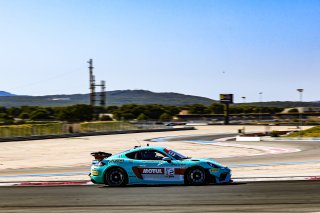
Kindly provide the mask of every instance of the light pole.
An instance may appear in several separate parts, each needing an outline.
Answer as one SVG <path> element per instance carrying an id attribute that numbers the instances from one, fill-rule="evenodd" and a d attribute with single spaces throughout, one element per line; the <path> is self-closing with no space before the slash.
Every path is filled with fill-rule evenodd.
<path id="1" fill-rule="evenodd" d="M 246 103 L 246 97 L 242 97 L 243 101 L 243 103 Z"/>
<path id="2" fill-rule="evenodd" d="M 302 102 L 303 94 L 304 89 L 297 89 L 297 90 L 299 93 L 299 98 L 300 102 Z"/>
<path id="3" fill-rule="evenodd" d="M 262 98 L 263 92 L 259 92 L 259 104 L 262 104 Z M 260 106 L 259 109 L 259 123 L 261 120 L 261 107 L 263 106 Z"/>
<path id="4" fill-rule="evenodd" d="M 299 128 L 301 133 L 302 128 L 301 130 L 302 122 L 302 112 L 303 110 L 302 105 L 303 93 L 304 89 L 297 89 L 297 90 L 299 93 L 299 98 L 301 106 L 300 105 L 301 109 L 301 111 L 298 107 L 299 115 L 299 122 L 300 120 L 298 128 Z"/>

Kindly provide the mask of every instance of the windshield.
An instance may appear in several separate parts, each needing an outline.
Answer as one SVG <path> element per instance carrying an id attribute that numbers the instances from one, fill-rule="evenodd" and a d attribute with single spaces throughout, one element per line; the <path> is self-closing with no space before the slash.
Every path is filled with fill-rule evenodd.
<path id="1" fill-rule="evenodd" d="M 167 148 L 165 148 L 164 151 L 168 154 L 174 158 L 178 160 L 184 159 L 188 159 L 189 158 L 179 153 Z"/>

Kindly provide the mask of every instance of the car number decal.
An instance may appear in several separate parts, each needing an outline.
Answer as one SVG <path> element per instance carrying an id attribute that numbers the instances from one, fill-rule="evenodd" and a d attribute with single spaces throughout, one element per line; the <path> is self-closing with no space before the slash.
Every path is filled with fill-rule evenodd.
<path id="1" fill-rule="evenodd" d="M 165 167 L 164 172 L 165 177 L 174 177 L 175 171 L 174 170 L 176 169 L 172 168 L 166 168 Z"/>

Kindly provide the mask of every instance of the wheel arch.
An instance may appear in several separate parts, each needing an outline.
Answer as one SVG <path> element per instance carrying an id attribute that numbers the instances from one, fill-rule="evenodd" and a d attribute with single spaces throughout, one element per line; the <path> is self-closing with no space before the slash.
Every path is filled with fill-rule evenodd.
<path id="1" fill-rule="evenodd" d="M 187 175 L 190 170 L 198 168 L 202 169 L 205 173 L 206 176 L 205 179 L 206 184 L 209 183 L 210 178 L 210 174 L 208 170 L 208 169 L 205 168 L 199 165 L 195 165 L 188 167 L 184 173 L 184 184 L 188 184 Z"/>
<path id="2" fill-rule="evenodd" d="M 112 169 L 116 168 L 120 169 L 124 171 L 124 175 L 126 176 L 126 180 L 127 184 L 129 181 L 129 177 L 127 172 L 123 167 L 115 165 L 114 165 L 112 166 L 111 166 L 106 169 L 105 170 L 103 176 L 104 184 L 106 184 L 106 176 L 109 170 L 110 171 Z"/>

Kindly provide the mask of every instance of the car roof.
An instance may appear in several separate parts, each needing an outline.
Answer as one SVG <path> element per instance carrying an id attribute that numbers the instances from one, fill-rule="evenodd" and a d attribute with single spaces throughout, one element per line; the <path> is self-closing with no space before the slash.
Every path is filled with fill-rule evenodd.
<path id="1" fill-rule="evenodd" d="M 140 150 L 138 151 L 145 150 L 157 150 L 162 151 L 166 148 L 165 147 L 159 146 L 139 146 L 134 148 L 128 151 L 131 151 L 129 152 L 133 151 L 137 151 Z"/>

